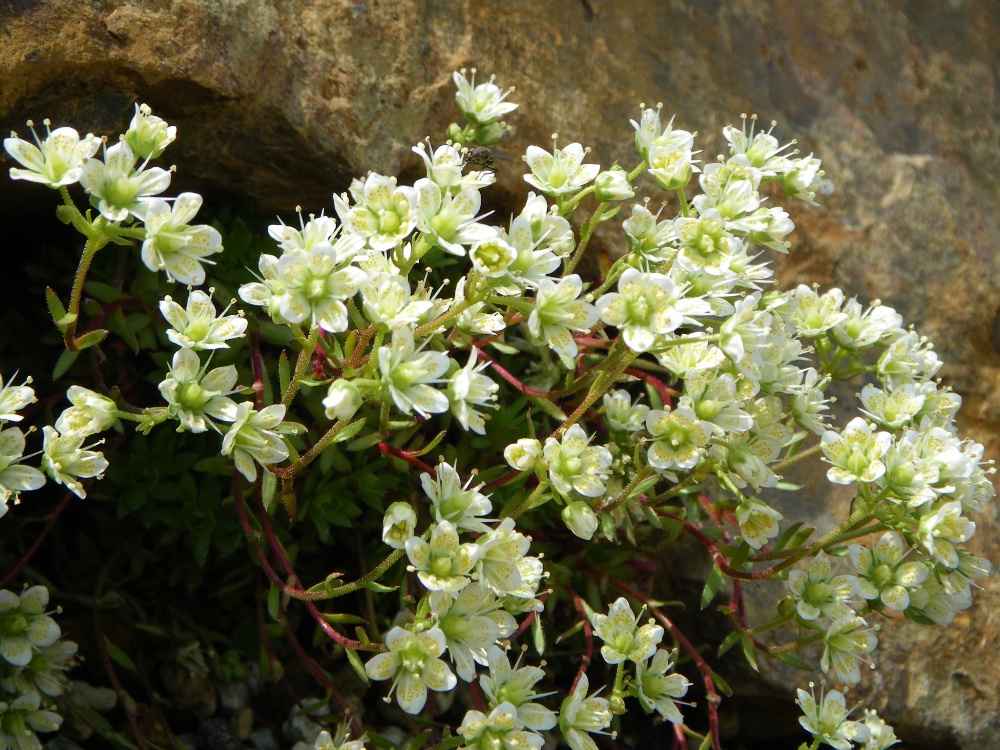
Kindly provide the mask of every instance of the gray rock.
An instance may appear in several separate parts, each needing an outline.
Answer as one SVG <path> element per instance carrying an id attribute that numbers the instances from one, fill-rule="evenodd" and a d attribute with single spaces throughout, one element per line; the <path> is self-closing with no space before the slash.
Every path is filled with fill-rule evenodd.
<path id="1" fill-rule="evenodd" d="M 273 730 L 269 728 L 261 728 L 251 732 L 247 740 L 250 746 L 258 750 L 280 750 L 280 746 Z"/>
<path id="2" fill-rule="evenodd" d="M 246 682 L 228 683 L 217 685 L 218 700 L 222 710 L 228 714 L 234 714 L 249 706 L 250 696 L 250 689 Z"/>
<path id="3" fill-rule="evenodd" d="M 241 741 L 233 734 L 228 721 L 220 717 L 214 717 L 202 721 L 198 727 L 199 750 L 241 750 Z"/>

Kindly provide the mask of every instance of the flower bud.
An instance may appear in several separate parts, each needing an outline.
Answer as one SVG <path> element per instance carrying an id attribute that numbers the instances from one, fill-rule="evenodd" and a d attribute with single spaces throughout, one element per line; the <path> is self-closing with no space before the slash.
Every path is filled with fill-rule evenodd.
<path id="1" fill-rule="evenodd" d="M 143 160 L 157 157 L 162 154 L 166 147 L 176 139 L 176 126 L 170 126 L 161 118 L 152 115 L 150 107 L 145 104 L 136 104 L 135 114 L 124 137 L 134 155 Z"/>
<path id="2" fill-rule="evenodd" d="M 538 440 L 526 438 L 521 438 L 514 444 L 509 445 L 505 448 L 504 455 L 506 460 L 512 467 L 521 471 L 528 471 L 534 468 L 541 453 L 541 445 Z"/>
<path id="3" fill-rule="evenodd" d="M 621 201 L 634 197 L 634 193 L 628 181 L 626 173 L 620 168 L 613 169 L 602 172 L 595 178 L 595 196 L 599 202 Z"/>
<path id="4" fill-rule="evenodd" d="M 322 401 L 326 417 L 331 420 L 346 420 L 352 418 L 363 402 L 362 394 L 356 385 L 346 380 L 339 379 L 330 384 L 327 397 Z"/>
<path id="5" fill-rule="evenodd" d="M 416 514 L 411 506 L 404 502 L 397 502 L 389 505 L 384 517 L 382 539 L 388 545 L 396 549 L 403 549 L 407 540 L 413 535 L 417 520 Z"/>
<path id="6" fill-rule="evenodd" d="M 585 540 L 591 540 L 598 527 L 597 515 L 586 501 L 575 501 L 566 506 L 561 513 L 564 522 L 574 535 Z"/>
<path id="7" fill-rule="evenodd" d="M 80 386 L 72 385 L 67 392 L 67 396 L 73 406 L 63 411 L 55 424 L 56 429 L 63 435 L 71 433 L 92 434 L 104 431 L 113 425 L 117 419 L 117 409 L 113 400 L 107 397 Z"/>
<path id="8" fill-rule="evenodd" d="M 491 146 L 497 143 L 503 136 L 505 129 L 499 121 L 495 121 L 490 123 L 478 125 L 475 129 L 470 141 L 481 146 Z"/>

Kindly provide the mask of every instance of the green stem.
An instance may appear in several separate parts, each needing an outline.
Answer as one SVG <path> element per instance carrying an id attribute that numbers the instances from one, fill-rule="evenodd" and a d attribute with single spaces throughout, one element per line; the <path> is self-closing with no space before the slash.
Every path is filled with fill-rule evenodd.
<path id="1" fill-rule="evenodd" d="M 559 216 L 567 216 L 576 208 L 584 197 L 595 192 L 596 190 L 596 186 L 592 185 L 577 194 L 565 202 L 559 204 Z"/>
<path id="2" fill-rule="evenodd" d="M 430 333 L 457 317 L 463 312 L 476 304 L 479 300 L 471 297 L 472 291 L 472 287 L 475 282 L 475 274 L 471 273 L 468 277 L 466 285 L 466 298 L 459 304 L 453 307 L 433 320 L 417 328 L 414 332 L 414 339 L 417 339 Z"/>
<path id="3" fill-rule="evenodd" d="M 581 239 L 579 244 L 573 255 L 564 268 L 564 276 L 572 273 L 582 258 L 594 230 L 599 221 L 604 209 L 609 203 L 601 203 L 598 207 L 593 215 L 584 222 L 581 228 Z"/>
<path id="4" fill-rule="evenodd" d="M 329 593 L 329 598 L 335 598 L 358 590 L 365 587 L 374 582 L 385 573 L 397 562 L 402 558 L 405 553 L 404 549 L 396 549 L 381 563 L 375 568 L 365 575 L 351 583 L 332 589 Z M 310 591 L 317 589 L 320 587 L 313 587 Z M 321 587 L 326 584 L 320 584 Z"/>
<path id="5" fill-rule="evenodd" d="M 623 503 L 625 503 L 636 486 L 641 482 L 654 475 L 655 471 L 650 466 L 644 466 L 635 476 L 616 498 L 608 503 L 600 505 L 595 510 L 597 515 L 612 511 Z"/>
<path id="6" fill-rule="evenodd" d="M 558 438 L 571 426 L 578 421 L 595 402 L 616 382 L 618 378 L 637 356 L 631 351 L 626 346 L 613 362 L 609 369 L 600 373 L 587 395 L 576 409 L 559 428 L 555 430 L 551 437 Z"/>
<path id="7" fill-rule="evenodd" d="M 685 192 L 683 188 L 679 188 L 676 192 L 677 192 L 680 205 L 680 211 L 682 216 L 684 217 L 688 216 L 689 208 Z"/>
<path id="8" fill-rule="evenodd" d="M 741 631 L 747 634 L 759 634 L 776 628 L 788 622 L 794 618 L 794 612 L 786 615 L 779 615 L 763 625 L 752 628 L 748 628 Z"/>
<path id="9" fill-rule="evenodd" d="M 320 330 L 319 325 L 314 325 L 297 359 L 295 369 L 287 390 L 281 402 L 286 408 L 290 406 L 300 387 L 300 380 L 303 376 L 318 342 Z"/>
<path id="10" fill-rule="evenodd" d="M 521 516 L 525 512 L 530 509 L 532 505 L 548 487 L 548 482 L 541 482 L 527 498 L 510 513 L 509 517 L 515 520 Z"/>
<path id="11" fill-rule="evenodd" d="M 320 439 L 317 443 L 310 448 L 298 461 L 286 468 L 278 468 L 273 471 L 274 475 L 284 478 L 294 477 L 321 454 L 351 422 L 347 420 L 341 419 L 336 422 Z"/>
<path id="12" fill-rule="evenodd" d="M 821 444 L 819 443 L 779 462 L 772 467 L 775 472 L 779 471 L 814 455 L 818 454 L 821 450 Z"/>
<path id="13" fill-rule="evenodd" d="M 627 178 L 630 183 L 634 181 L 648 166 L 648 162 L 644 159 L 638 166 L 629 173 Z"/>
<path id="14" fill-rule="evenodd" d="M 109 242 L 108 238 L 99 231 L 104 223 L 103 217 L 98 217 L 93 225 L 97 231 L 89 235 L 80 259 L 75 276 L 67 313 L 76 316 L 65 328 L 63 332 L 64 343 L 67 349 L 73 351 L 77 349 L 75 336 L 85 280 L 92 261 L 97 252 Z"/>

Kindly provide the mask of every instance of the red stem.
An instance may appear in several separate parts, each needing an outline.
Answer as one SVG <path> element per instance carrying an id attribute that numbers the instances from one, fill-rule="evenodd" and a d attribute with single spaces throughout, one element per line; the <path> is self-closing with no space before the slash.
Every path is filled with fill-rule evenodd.
<path id="1" fill-rule="evenodd" d="M 583 622 L 583 630 L 585 641 L 585 649 L 580 666 L 570 688 L 570 694 L 575 690 L 580 680 L 585 673 L 592 659 L 593 649 L 593 634 L 592 627 L 586 613 L 583 600 L 574 592 L 572 592 L 575 607 Z"/>
<path id="2" fill-rule="evenodd" d="M 677 395 L 677 391 L 669 387 L 662 381 L 651 374 L 642 370 L 634 368 L 628 368 L 623 372 L 646 382 L 654 387 L 661 397 L 665 406 L 669 408 L 672 403 L 672 396 Z"/>
<path id="3" fill-rule="evenodd" d="M 75 495 L 67 491 L 49 515 L 47 523 L 27 551 L 0 580 L 0 587 L 4 586 L 18 574 L 32 558 L 47 536 L 60 516 Z"/>
<path id="4" fill-rule="evenodd" d="M 383 442 L 379 442 L 377 446 L 380 452 L 384 454 L 388 454 L 398 458 L 415 467 L 425 472 L 430 474 L 432 478 L 436 478 L 436 470 L 432 467 L 422 461 L 410 452 L 401 449 Z"/>
<path id="5" fill-rule="evenodd" d="M 255 332 L 250 332 L 250 345 L 254 378 L 253 390 L 255 391 L 256 410 L 262 410 L 264 406 L 264 366 L 260 348 L 259 335 Z"/>
<path id="6" fill-rule="evenodd" d="M 476 350 L 481 357 L 489 361 L 493 369 L 506 381 L 522 393 L 533 396 L 544 398 L 550 398 L 557 397 L 563 394 L 563 390 L 549 391 L 542 391 L 534 389 L 525 385 L 511 373 L 501 366 L 480 348 L 475 346 Z"/>

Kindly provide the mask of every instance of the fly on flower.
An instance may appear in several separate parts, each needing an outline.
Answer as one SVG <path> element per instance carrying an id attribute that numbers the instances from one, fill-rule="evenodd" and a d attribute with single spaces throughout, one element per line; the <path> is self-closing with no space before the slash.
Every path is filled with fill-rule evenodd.
<path id="1" fill-rule="evenodd" d="M 483 146 L 476 146 L 469 149 L 464 153 L 463 166 L 471 164 L 486 170 L 496 171 L 497 167 L 496 159 L 500 159 L 506 161 L 512 161 L 512 157 L 502 150 Z"/>

